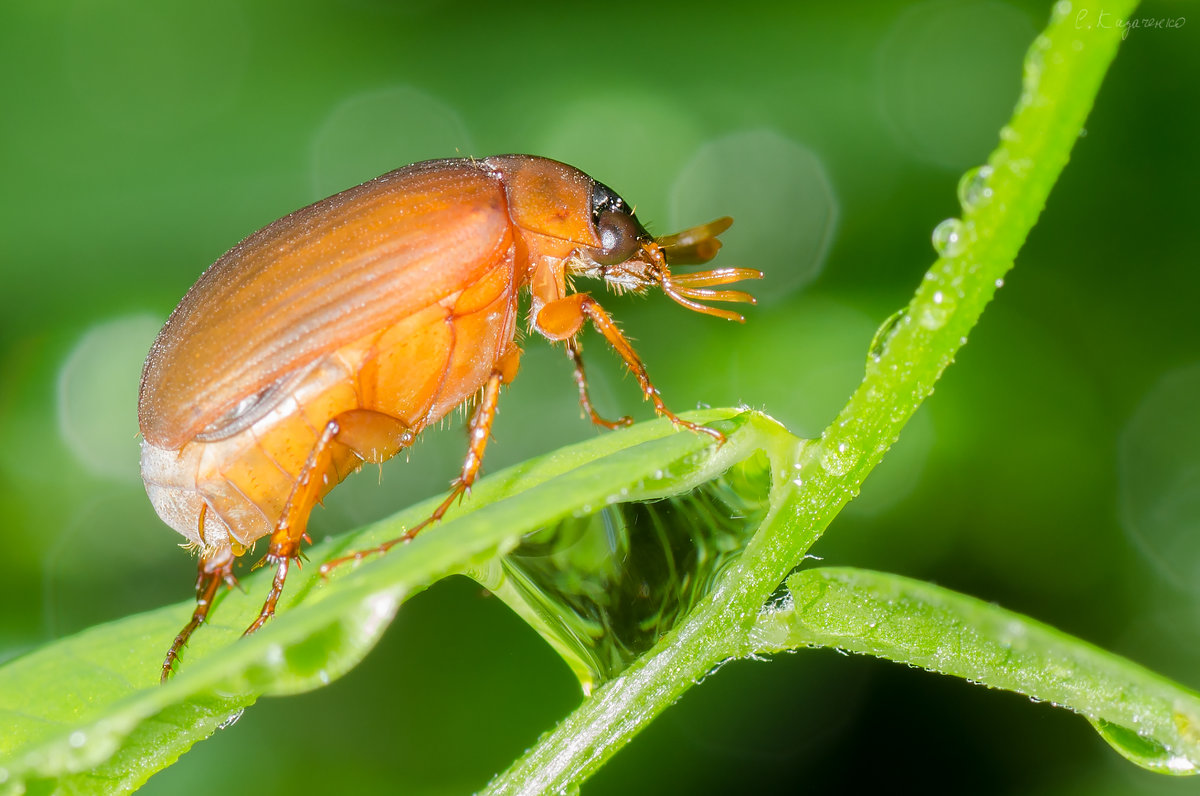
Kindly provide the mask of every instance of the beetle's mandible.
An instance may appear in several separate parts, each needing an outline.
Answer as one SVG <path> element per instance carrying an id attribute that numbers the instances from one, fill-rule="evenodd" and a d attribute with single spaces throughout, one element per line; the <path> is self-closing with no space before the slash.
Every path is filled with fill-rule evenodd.
<path id="1" fill-rule="evenodd" d="M 529 329 L 563 344 L 574 365 L 580 403 L 592 422 L 611 428 L 631 422 L 602 420 L 589 401 L 577 334 L 589 319 L 626 364 L 657 411 L 677 425 L 722 440 L 720 433 L 679 418 L 666 407 L 629 342 L 594 297 L 569 289 L 573 277 L 599 278 L 618 291 L 642 292 L 657 287 L 688 309 L 731 320 L 743 320 L 738 313 L 700 303 L 706 301 L 754 303 L 747 293 L 714 287 L 763 276 L 757 269 L 723 268 L 678 275 L 671 266 L 706 263 L 716 255 L 728 217 L 667 237 L 652 238 L 618 194 L 571 166 L 534 156 L 510 155 L 477 159 L 436 160 L 408 166 L 303 208 L 252 234 L 216 261 L 188 291 L 157 337 L 145 363 L 139 397 L 142 478 L 157 513 L 199 552 L 197 606 L 162 663 L 165 681 L 190 635 L 204 621 L 220 583 L 236 584 L 232 563 L 259 538 L 270 537 L 266 560 L 276 567 L 273 585 L 249 634 L 274 614 L 289 568 L 299 555 L 311 509 L 330 489 L 365 462 L 382 462 L 408 446 L 424 428 L 475 398 L 466 458 L 447 498 L 430 517 L 400 538 L 349 558 L 386 550 L 436 521 L 471 486 L 479 470 L 502 386 L 515 377 L 521 352 L 515 343 L 519 292 L 530 290 Z"/>

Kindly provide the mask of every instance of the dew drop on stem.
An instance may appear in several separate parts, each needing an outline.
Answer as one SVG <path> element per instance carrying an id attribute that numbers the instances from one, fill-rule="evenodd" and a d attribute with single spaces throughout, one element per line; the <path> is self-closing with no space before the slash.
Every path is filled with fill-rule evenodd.
<path id="1" fill-rule="evenodd" d="M 957 218 L 948 218 L 940 223 L 932 232 L 932 242 L 935 249 L 941 257 L 948 258 L 956 256 L 963 250 L 965 243 L 965 230 L 963 222 Z"/>
<path id="2" fill-rule="evenodd" d="M 957 195 L 964 214 L 968 214 L 987 204 L 992 199 L 993 191 L 989 181 L 993 173 L 991 165 L 985 165 L 970 170 L 963 174 L 959 181 L 957 188 Z"/>

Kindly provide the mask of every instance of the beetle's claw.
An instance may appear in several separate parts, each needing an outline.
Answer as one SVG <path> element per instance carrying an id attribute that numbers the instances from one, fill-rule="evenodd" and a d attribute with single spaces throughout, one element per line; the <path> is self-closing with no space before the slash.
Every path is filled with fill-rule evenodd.
<path id="1" fill-rule="evenodd" d="M 369 548 L 364 550 L 360 550 L 348 555 L 329 560 L 321 564 L 318 570 L 319 575 L 323 579 L 328 577 L 332 570 L 348 562 L 352 561 L 357 564 L 363 560 L 366 556 L 376 552 L 380 552 L 379 548 Z"/>
<path id="2" fill-rule="evenodd" d="M 717 430 L 704 425 L 694 423 L 678 418 L 672 418 L 672 422 L 677 426 L 685 428 L 694 433 L 706 434 L 714 439 L 718 447 L 722 445 L 727 441 L 727 437 L 721 432 Z"/>

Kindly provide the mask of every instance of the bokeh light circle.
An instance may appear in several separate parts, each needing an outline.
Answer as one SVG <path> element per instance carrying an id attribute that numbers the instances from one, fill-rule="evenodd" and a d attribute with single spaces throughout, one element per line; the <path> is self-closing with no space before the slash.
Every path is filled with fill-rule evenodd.
<path id="1" fill-rule="evenodd" d="M 1122 435 L 1119 456 L 1119 496 L 1122 523 L 1129 537 L 1143 554 L 1173 586 L 1200 595 L 1200 413 L 1196 408 L 1200 395 L 1200 363 L 1195 363 L 1166 375 L 1145 397 L 1131 418 Z"/>
<path id="2" fill-rule="evenodd" d="M 734 227 L 723 236 L 722 265 L 759 268 L 767 275 L 761 284 L 751 286 L 760 303 L 769 304 L 809 284 L 820 273 L 837 224 L 839 205 L 822 161 L 812 150 L 767 128 L 733 133 L 704 144 L 682 169 L 673 186 L 670 217 L 673 229 L 683 229 L 727 214 L 735 219 Z"/>
<path id="3" fill-rule="evenodd" d="M 161 319 L 145 313 L 115 318 L 98 324 L 86 332 L 70 352 L 59 371 L 57 383 L 57 416 L 60 435 L 75 458 L 93 475 L 115 480 L 135 482 L 139 479 L 139 455 L 137 405 L 142 366 L 150 346 L 163 323 Z"/>
<path id="4" fill-rule="evenodd" d="M 676 231 L 667 227 L 668 190 L 670 182 L 683 166 L 688 156 L 703 140 L 696 121 L 690 112 L 660 97 L 634 91 L 624 91 L 584 97 L 555 110 L 539 143 L 537 153 L 575 165 L 596 179 L 607 184 L 634 206 L 640 218 L 655 235 Z"/>
<path id="5" fill-rule="evenodd" d="M 331 110 L 314 135 L 311 150 L 311 170 L 314 195 L 320 197 L 330 195 L 410 163 L 437 158 L 475 155 L 471 138 L 461 116 L 452 106 L 421 90 L 410 86 L 393 86 L 358 93 L 348 97 Z"/>
<path id="6" fill-rule="evenodd" d="M 1020 91 L 1021 58 L 1036 34 L 1025 13 L 1000 2 L 961 2 L 957 0 L 933 0 L 909 7 L 898 17 L 878 49 L 877 74 L 881 110 L 899 144 L 917 158 L 950 169 L 965 169 L 982 161 L 997 142 L 997 132 L 1008 118 Z"/>

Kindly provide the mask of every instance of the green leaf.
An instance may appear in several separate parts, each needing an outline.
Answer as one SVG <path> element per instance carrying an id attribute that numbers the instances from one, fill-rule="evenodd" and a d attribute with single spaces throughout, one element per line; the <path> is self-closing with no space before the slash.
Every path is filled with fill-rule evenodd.
<path id="1" fill-rule="evenodd" d="M 792 599 L 764 610 L 749 638 L 756 655 L 804 647 L 827 647 L 867 654 L 958 677 L 993 688 L 1009 690 L 1080 713 L 1124 756 L 1147 769 L 1169 774 L 1195 774 L 1200 764 L 1200 695 L 1138 665 L 1025 616 L 937 586 L 891 574 L 848 568 L 815 568 L 795 574 L 786 581 Z"/>
<path id="2" fill-rule="evenodd" d="M 319 687 L 346 673 L 369 651 L 404 600 L 446 575 L 472 570 L 480 571 L 526 533 L 591 505 L 601 506 L 618 494 L 623 501 L 652 499 L 683 492 L 719 474 L 763 445 L 764 429 L 778 428 L 760 415 L 713 409 L 690 416 L 724 430 L 729 440 L 717 449 L 706 436 L 679 432 L 658 420 L 565 449 L 480 480 L 470 497 L 436 529 L 378 559 L 334 570 L 324 583 L 313 565 L 291 574 L 279 614 L 263 630 L 242 640 L 241 633 L 258 611 L 272 573 L 262 570 L 244 579 L 244 591 L 229 591 L 216 599 L 209 622 L 196 633 L 176 676 L 160 688 L 157 671 L 165 649 L 193 609 L 190 601 L 92 628 L 4 665 L 0 675 L 0 789 L 16 793 L 40 780 L 63 791 L 129 792 L 263 695 L 294 693 Z M 384 522 L 309 549 L 309 559 L 318 562 L 395 537 L 431 512 L 436 500 L 413 507 Z"/>

